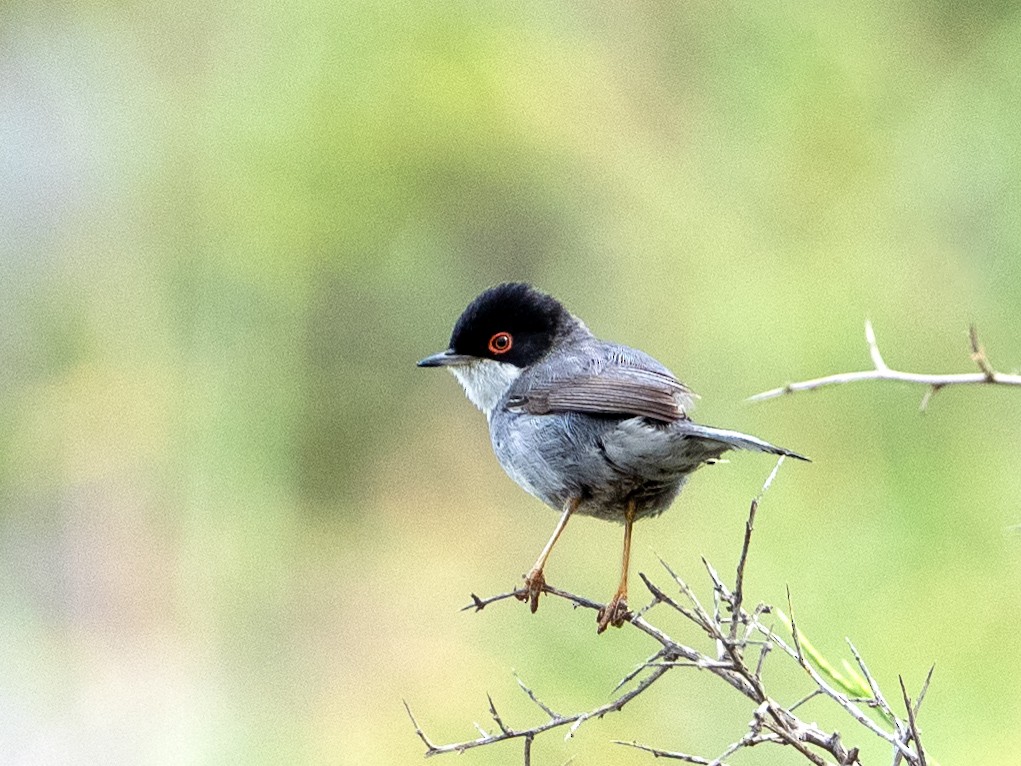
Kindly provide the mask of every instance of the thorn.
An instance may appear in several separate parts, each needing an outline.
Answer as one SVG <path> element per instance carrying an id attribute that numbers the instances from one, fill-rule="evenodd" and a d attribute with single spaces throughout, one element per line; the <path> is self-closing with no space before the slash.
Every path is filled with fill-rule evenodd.
<path id="1" fill-rule="evenodd" d="M 487 693 L 487 697 L 489 704 L 489 709 L 491 716 L 504 735 L 510 735 L 511 732 L 502 720 L 495 707 L 495 704 L 491 695 Z"/>
<path id="2" fill-rule="evenodd" d="M 926 412 L 929 403 L 934 395 L 939 391 L 941 387 L 937 385 L 933 385 L 928 388 L 923 396 L 918 410 L 923 413 Z"/>
<path id="3" fill-rule="evenodd" d="M 427 748 L 426 756 L 431 755 L 437 752 L 437 748 L 427 737 L 419 725 L 412 712 L 408 703 L 404 698 L 402 702 L 409 717 L 415 729 L 415 732 Z"/>
<path id="4" fill-rule="evenodd" d="M 554 720 L 558 720 L 562 717 L 553 711 L 553 710 L 540 701 L 533 691 L 525 684 L 519 676 L 515 673 L 515 679 L 521 688 L 532 701 L 547 715 Z"/>
<path id="5" fill-rule="evenodd" d="M 928 672 L 919 694 L 915 702 L 914 715 L 917 716 L 928 689 L 932 677 L 935 669 L 935 663 L 933 663 Z"/>
<path id="6" fill-rule="evenodd" d="M 806 663 L 802 649 L 794 614 L 790 590 L 789 585 L 785 586 L 791 626 L 791 632 L 799 662 L 804 665 Z"/>
<path id="7" fill-rule="evenodd" d="M 786 457 L 785 455 L 780 455 L 775 465 L 766 480 L 757 496 L 753 502 L 757 504 L 761 501 L 764 495 L 771 485 Z"/>
<path id="8" fill-rule="evenodd" d="M 887 371 L 890 369 L 883 359 L 879 349 L 873 326 L 870 320 L 866 319 L 865 324 L 865 331 L 866 339 L 874 366 L 877 371 Z"/>
<path id="9" fill-rule="evenodd" d="M 976 325 L 972 323 L 969 328 L 969 336 L 972 353 L 971 358 L 977 365 L 988 381 L 992 382 L 996 374 L 989 362 L 984 349 L 979 341 Z"/>

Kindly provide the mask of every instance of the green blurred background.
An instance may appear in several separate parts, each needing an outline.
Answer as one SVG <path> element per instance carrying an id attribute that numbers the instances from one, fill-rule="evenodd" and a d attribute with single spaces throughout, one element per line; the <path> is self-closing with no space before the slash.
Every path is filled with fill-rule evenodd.
<path id="1" fill-rule="evenodd" d="M 184 2 L 4 3 L 0 42 L 0 761 L 12 763 L 279 764 L 415 764 L 423 755 L 400 703 L 405 697 L 436 741 L 472 739 L 491 693 L 511 725 L 535 724 L 540 715 L 516 687 L 512 669 L 559 711 L 594 708 L 653 646 L 631 630 L 595 636 L 592 617 L 548 600 L 534 617 L 516 603 L 460 614 L 469 596 L 511 588 L 545 542 L 556 516 L 511 483 L 491 456 L 485 424 L 448 375 L 415 369 L 414 361 L 445 346 L 453 320 L 476 292 L 503 279 L 528 279 L 562 298 L 597 334 L 647 349 L 702 395 L 699 420 L 749 431 L 812 456 L 812 465 L 784 465 L 762 508 L 748 574 L 749 599 L 781 602 L 789 584 L 800 626 L 834 662 L 847 655 L 843 637 L 851 635 L 892 698 L 900 671 L 915 691 L 932 661 L 938 666 L 921 720 L 928 748 L 942 763 L 1005 764 L 1021 747 L 1021 539 L 1006 530 L 1021 521 L 1021 395 L 1009 389 L 944 390 L 920 416 L 921 390 L 874 383 L 748 406 L 744 397 L 790 380 L 868 366 L 862 320 L 872 318 L 889 363 L 911 370 L 968 371 L 967 324 L 976 321 L 995 365 L 1018 369 L 1021 290 L 1021 12 L 1014 3 L 550 3 Z M 619 738 L 713 756 L 743 732 L 752 708 L 707 674 L 677 671 L 619 715 L 537 741 L 533 764 L 650 764 L 651 756 L 607 744 Z M 657 553 L 706 593 L 699 555 L 732 572 L 748 505 L 773 465 L 764 455 L 740 455 L 695 477 L 673 511 L 636 528 L 634 568 L 659 576 Z M 611 594 L 617 575 L 620 527 L 582 518 L 572 523 L 546 571 L 551 583 L 601 599 Z M 858 725 L 818 703 L 805 716 L 839 728 L 870 762 L 890 758 Z M 801 697 L 803 681 L 775 655 L 766 679 L 782 701 Z M 520 764 L 518 744 L 466 753 L 463 764 Z M 780 749 L 757 748 L 734 760 L 746 764 L 801 763 Z"/>

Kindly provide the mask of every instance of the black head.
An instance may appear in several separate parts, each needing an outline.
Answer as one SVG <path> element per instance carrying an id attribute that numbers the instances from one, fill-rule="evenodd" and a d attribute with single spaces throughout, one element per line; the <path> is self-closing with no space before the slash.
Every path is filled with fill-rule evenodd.
<path id="1" fill-rule="evenodd" d="M 435 366 L 452 363 L 454 359 L 475 358 L 491 359 L 523 367 L 531 365 L 547 353 L 560 332 L 569 326 L 572 317 L 557 300 L 523 283 L 505 283 L 487 290 L 472 301 L 459 318 L 453 330 L 448 351 L 422 361 L 421 366 Z"/>

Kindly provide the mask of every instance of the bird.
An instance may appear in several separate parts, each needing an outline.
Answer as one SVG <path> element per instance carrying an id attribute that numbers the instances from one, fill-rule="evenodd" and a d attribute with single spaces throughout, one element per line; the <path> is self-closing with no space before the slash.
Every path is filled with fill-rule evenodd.
<path id="1" fill-rule="evenodd" d="M 486 415 L 493 451 L 501 467 L 520 487 L 560 513 L 558 524 L 515 595 L 535 612 L 546 585 L 544 570 L 552 550 L 572 515 L 585 515 L 624 524 L 621 574 L 617 591 L 597 615 L 597 633 L 622 625 L 632 617 L 627 602 L 632 530 L 635 521 L 659 515 L 671 505 L 691 474 L 703 465 L 714 463 L 728 450 L 750 450 L 808 461 L 807 457 L 744 433 L 694 423 L 688 415 L 696 395 L 660 362 L 640 350 L 598 338 L 558 300 L 524 282 L 507 282 L 489 288 L 473 299 L 456 321 L 447 349 L 419 360 L 418 367 L 448 369 L 462 385 L 468 399 Z"/>

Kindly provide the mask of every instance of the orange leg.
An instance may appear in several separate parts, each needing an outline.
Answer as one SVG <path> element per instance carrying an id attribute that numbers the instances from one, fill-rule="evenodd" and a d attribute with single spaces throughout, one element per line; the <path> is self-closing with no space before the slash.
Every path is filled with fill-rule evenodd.
<path id="1" fill-rule="evenodd" d="M 515 595 L 520 601 L 529 601 L 531 613 L 537 612 L 538 600 L 540 595 L 543 591 L 545 584 L 543 569 L 553 547 L 579 503 L 579 499 L 570 499 L 566 504 L 564 510 L 552 535 L 529 572 L 525 577 L 525 584 L 523 589 Z"/>
<path id="2" fill-rule="evenodd" d="M 608 604 L 599 610 L 597 621 L 597 633 L 602 633 L 609 625 L 620 628 L 631 615 L 627 606 L 627 589 L 632 531 L 635 515 L 635 508 L 633 500 L 625 511 L 624 528 L 624 537 L 621 580 L 614 596 Z"/>

